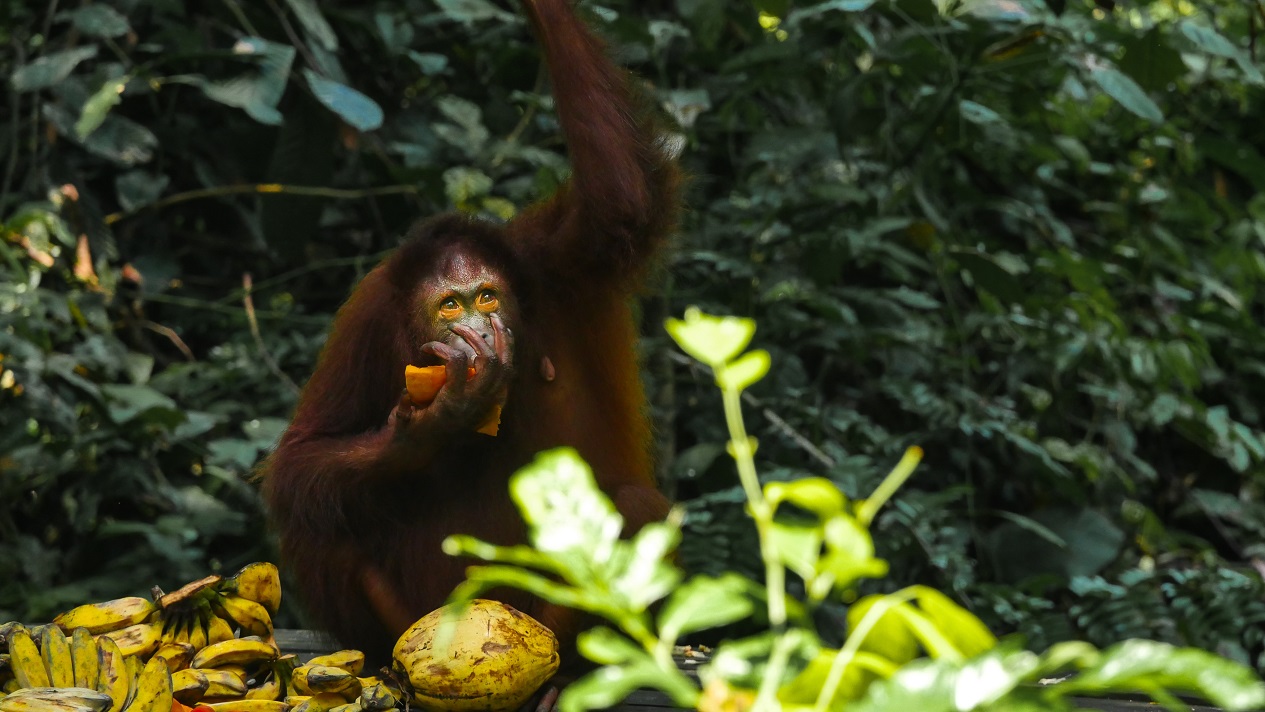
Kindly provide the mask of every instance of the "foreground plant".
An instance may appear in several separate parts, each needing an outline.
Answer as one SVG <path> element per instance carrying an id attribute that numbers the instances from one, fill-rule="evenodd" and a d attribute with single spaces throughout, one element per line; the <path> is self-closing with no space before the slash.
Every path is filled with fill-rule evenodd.
<path id="1" fill-rule="evenodd" d="M 450 600 L 464 603 L 497 586 L 514 586 L 552 602 L 596 614 L 612 623 L 580 634 L 578 651 L 602 667 L 564 689 L 558 704 L 562 712 L 609 707 L 640 687 L 662 690 L 678 705 L 708 710 L 876 710 L 1073 710 L 1072 696 L 1141 691 L 1171 710 L 1186 709 L 1175 693 L 1196 694 L 1229 711 L 1265 707 L 1265 686 L 1249 668 L 1201 650 L 1142 640 L 1131 640 L 1101 651 L 1084 642 L 1060 643 L 1039 656 L 1010 641 L 1000 644 L 978 618 L 933 588 L 914 585 L 889 594 L 862 597 L 848 608 L 848 638 L 838 651 L 823 645 L 811 624 L 811 610 L 828 599 L 853 593 L 860 579 L 886 576 L 887 563 L 875 557 L 869 526 L 878 510 L 912 473 L 923 453 L 912 447 L 868 499 L 850 501 L 826 478 L 759 484 L 754 461 L 756 442 L 745 433 L 740 406 L 741 392 L 765 376 L 771 363 L 767 351 L 745 351 L 756 329 L 752 320 L 709 316 L 691 308 L 682 320 L 669 320 L 667 330 L 683 350 L 712 369 L 723 396 L 732 454 L 758 534 L 765 573 L 764 586 L 737 574 L 684 577 L 669 559 L 680 538 L 680 514 L 645 527 L 629 541 L 618 538 L 624 520 L 598 487 L 586 463 L 570 448 L 546 452 L 510 479 L 510 491 L 528 525 L 531 546 L 498 547 L 467 536 L 449 537 L 444 551 L 494 563 L 472 567 Z M 683 636 L 749 618 L 762 604 L 770 629 L 759 635 L 723 643 L 700 672 L 702 691 L 674 665 L 672 649 Z M 802 579 L 806 600 L 800 602 L 787 594 L 787 573 Z M 793 505 L 798 516 L 778 518 L 783 505 Z M 1071 674 L 1055 684 L 1037 684 L 1046 678 Z"/>

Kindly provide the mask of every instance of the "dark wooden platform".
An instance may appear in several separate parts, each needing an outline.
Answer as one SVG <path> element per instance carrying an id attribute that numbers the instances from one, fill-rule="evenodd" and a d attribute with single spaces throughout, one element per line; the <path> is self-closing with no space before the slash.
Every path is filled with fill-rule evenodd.
<path id="1" fill-rule="evenodd" d="M 339 649 L 337 641 L 326 633 L 308 630 L 278 629 L 275 633 L 276 641 L 281 651 L 296 654 L 301 662 L 321 654 L 332 652 Z M 1074 700 L 1078 708 L 1103 712 L 1156 712 L 1163 709 L 1142 696 L 1131 698 L 1082 698 Z M 679 710 L 664 694 L 647 690 L 633 693 L 614 709 L 620 712 L 661 712 L 665 710 Z M 1220 712 L 1218 708 L 1192 704 L 1190 708 L 1192 712 Z M 681 659 L 679 663 L 686 667 L 697 661 Z"/>

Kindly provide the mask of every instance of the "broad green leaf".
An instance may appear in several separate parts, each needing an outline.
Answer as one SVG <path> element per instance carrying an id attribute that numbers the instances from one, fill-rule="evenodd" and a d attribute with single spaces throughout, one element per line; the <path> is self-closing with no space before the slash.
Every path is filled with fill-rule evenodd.
<path id="1" fill-rule="evenodd" d="M 19 92 L 32 91 L 53 86 L 68 77 L 78 64 L 97 55 L 99 49 L 95 44 L 51 53 L 43 56 L 30 63 L 16 69 L 10 77 L 13 88 Z"/>
<path id="2" fill-rule="evenodd" d="M 1157 25 L 1142 36 L 1125 38 L 1121 43 L 1125 53 L 1118 63 L 1119 69 L 1132 78 L 1144 89 L 1150 91 L 1163 91 L 1187 71 L 1180 52 L 1172 46 L 1169 36 L 1162 25 Z"/>
<path id="3" fill-rule="evenodd" d="M 769 525 L 767 533 L 769 552 L 772 558 L 806 580 L 810 580 L 816 576 L 824 538 L 823 527 L 819 524 L 801 524 L 776 520 Z"/>
<path id="4" fill-rule="evenodd" d="M 509 480 L 511 493 L 529 527 L 529 538 L 534 546 L 544 552 L 582 551 L 593 561 L 601 564 L 611 557 L 625 522 L 610 501 L 598 487 L 591 470 L 574 449 L 558 448 L 538 454 L 533 462 L 516 472 Z"/>
<path id="5" fill-rule="evenodd" d="M 120 164 L 129 166 L 148 162 L 152 157 L 159 144 L 157 136 L 145 126 L 117 114 L 108 114 L 100 126 L 84 139 L 83 144 L 85 148 L 97 155 L 107 158 Z"/>
<path id="6" fill-rule="evenodd" d="M 902 617 L 889 610 L 875 621 L 858 649 L 875 653 L 899 666 L 914 659 L 918 655 L 919 644 Z M 868 595 L 850 605 L 847 612 L 847 627 L 850 635 L 881 598 L 881 595 Z"/>
<path id="7" fill-rule="evenodd" d="M 914 586 L 918 605 L 944 635 L 967 657 L 974 657 L 997 646 L 997 639 L 977 617 L 935 589 L 924 586 Z"/>
<path id="8" fill-rule="evenodd" d="M 239 40 L 233 47 L 233 54 L 254 60 L 257 66 L 238 76 L 224 81 L 201 81 L 201 88 L 208 97 L 221 103 L 243 109 L 254 119 L 267 125 L 279 125 L 282 121 L 281 114 L 277 111 L 276 106 L 284 92 L 296 51 L 292 46 L 275 43 L 256 37 L 247 37 Z"/>
<path id="9" fill-rule="evenodd" d="M 103 38 L 110 38 L 119 37 L 128 33 L 131 29 L 126 17 L 110 6 L 102 2 L 95 2 L 83 6 L 67 13 L 76 29 L 89 36 Z"/>
<path id="10" fill-rule="evenodd" d="M 970 100 L 963 99 L 959 103 L 959 110 L 963 118 L 973 123 L 986 126 L 991 125 L 1005 125 L 1006 121 L 1000 114 L 984 105 Z"/>
<path id="11" fill-rule="evenodd" d="M 649 660 L 648 653 L 630 639 L 606 626 L 600 625 L 586 630 L 579 635 L 576 642 L 579 652 L 590 661 L 603 665 L 617 665 L 645 661 Z"/>
<path id="12" fill-rule="evenodd" d="M 153 408 L 177 412 L 176 401 L 148 386 L 131 386 L 119 383 L 106 383 L 101 385 L 101 391 L 110 399 L 110 419 L 121 424 L 131 421 Z"/>
<path id="13" fill-rule="evenodd" d="M 845 703 L 860 698 L 872 682 L 895 674 L 899 666 L 884 657 L 868 652 L 860 651 L 855 653 L 847 663 L 832 700 L 830 709 L 840 709 Z M 806 706 L 808 711 L 822 693 L 838 654 L 838 650 L 822 650 L 801 672 L 779 689 L 778 698 L 782 705 L 784 712 L 798 705 Z"/>
<path id="14" fill-rule="evenodd" d="M 1192 648 L 1180 648 L 1161 642 L 1142 640 L 1128 640 L 1104 650 L 1096 663 L 1065 683 L 1069 693 L 1140 690 L 1145 691 L 1153 685 L 1171 691 L 1195 694 L 1209 700 L 1212 704 L 1225 710 L 1253 710 L 1265 707 L 1265 684 L 1251 668 L 1209 652 Z"/>
<path id="15" fill-rule="evenodd" d="M 698 575 L 691 578 L 673 592 L 659 611 L 658 620 L 663 637 L 675 641 L 687 634 L 744 620 L 753 614 L 754 604 L 749 594 L 753 586 L 752 582 L 735 573 L 726 573 L 719 576 Z"/>
<path id="16" fill-rule="evenodd" d="M 670 593 L 679 583 L 682 573 L 667 561 L 680 540 L 680 531 L 676 526 L 666 523 L 657 522 L 644 525 L 633 538 L 619 547 L 620 565 L 615 571 L 610 571 L 610 589 L 623 597 L 625 606 L 638 613 Z"/>
<path id="17" fill-rule="evenodd" d="M 774 507 L 785 501 L 813 513 L 820 519 L 824 521 L 842 512 L 846 504 L 846 498 L 834 483 L 827 479 L 819 477 L 808 477 L 788 482 L 772 482 L 764 486 L 765 496 Z"/>
<path id="18" fill-rule="evenodd" d="M 103 84 L 85 103 L 80 116 L 75 126 L 76 135 L 81 141 L 96 130 L 104 122 L 109 110 L 121 102 L 121 96 L 128 81 L 128 76 L 107 79 Z"/>
<path id="19" fill-rule="evenodd" d="M 1091 77 L 1100 88 L 1127 110 L 1142 118 L 1157 124 L 1163 122 L 1164 118 L 1162 110 L 1132 78 L 1109 66 L 1093 66 L 1090 71 Z"/>
<path id="20" fill-rule="evenodd" d="M 734 361 L 725 365 L 717 370 L 716 375 L 717 381 L 722 389 L 740 391 L 744 390 L 762 379 L 769 371 L 771 364 L 771 358 L 768 352 L 760 349 L 747 352 Z"/>
<path id="21" fill-rule="evenodd" d="M 325 106 L 339 116 L 349 125 L 361 132 L 371 131 L 381 127 L 383 120 L 383 112 L 380 106 L 370 98 L 346 85 L 322 77 L 308 69 L 304 69 L 303 74 L 317 99 Z"/>
<path id="22" fill-rule="evenodd" d="M 159 199 L 170 182 L 169 178 L 164 174 L 156 174 L 143 170 L 131 170 L 119 175 L 115 182 L 116 194 L 121 207 L 125 210 L 132 211 L 150 204 Z"/>
<path id="23" fill-rule="evenodd" d="M 502 22 L 510 22 L 517 21 L 518 17 L 499 8 L 487 0 L 437 0 L 437 4 L 442 12 L 453 20 L 468 24 L 485 20 L 496 20 Z"/>
<path id="24" fill-rule="evenodd" d="M 714 368 L 725 364 L 739 355 L 747 346 L 754 334 L 756 326 L 754 320 L 735 317 L 718 317 L 706 314 L 695 308 L 687 308 L 684 320 L 668 319 L 666 323 L 667 331 L 681 349 L 694 358 Z"/>
<path id="25" fill-rule="evenodd" d="M 950 253 L 959 264 L 970 273 L 975 287 L 991 294 L 1004 304 L 1010 305 L 1022 303 L 1027 296 L 1021 282 L 990 257 L 981 253 L 956 250 Z"/>
<path id="26" fill-rule="evenodd" d="M 314 0 L 286 0 L 287 4 L 295 14 L 305 31 L 323 47 L 327 50 L 332 52 L 338 49 L 338 39 L 333 29 L 322 13 Z"/>
<path id="27" fill-rule="evenodd" d="M 869 531 L 854 518 L 845 514 L 837 514 L 825 522 L 825 552 L 818 564 L 819 575 L 827 575 L 832 587 L 845 588 L 851 586 L 860 578 L 874 578 L 884 576 L 888 571 L 888 565 L 886 561 L 874 557 L 874 545 Z M 816 592 L 821 596 L 825 592 Z"/>

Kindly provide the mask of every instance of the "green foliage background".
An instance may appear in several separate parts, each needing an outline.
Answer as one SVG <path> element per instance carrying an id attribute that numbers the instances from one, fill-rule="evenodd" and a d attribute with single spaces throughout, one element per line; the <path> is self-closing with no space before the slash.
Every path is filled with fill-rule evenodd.
<path id="1" fill-rule="evenodd" d="M 1021 631 L 1035 648 L 1076 636 L 1101 644 L 1137 635 L 1204 647 L 1265 668 L 1265 503 L 1265 430 L 1258 401 L 1265 392 L 1265 177 L 1262 63 L 1254 48 L 1265 10 L 1260 0 L 742 0 L 610 0 L 586 6 L 618 55 L 660 100 L 684 146 L 690 212 L 654 296 L 645 302 L 647 379 L 660 425 L 664 484 L 690 508 L 684 563 L 696 570 L 755 569 L 755 545 L 727 455 L 717 398 L 706 376 L 673 356 L 659 324 L 688 305 L 756 318 L 775 367 L 748 402 L 763 472 L 774 479 L 826 474 L 854 497 L 868 493 L 908 444 L 924 446 L 928 461 L 879 521 L 875 536 L 899 583 L 927 582 L 957 595 L 1000 632 Z M 280 432 L 337 304 L 413 219 L 454 207 L 501 220 L 566 179 L 566 162 L 534 43 L 515 8 L 482 0 L 29 2 L 0 0 L 0 61 L 6 81 L 0 125 L 0 218 L 0 619 L 41 620 L 72 604 L 174 585 L 273 554 L 249 473 Z"/>

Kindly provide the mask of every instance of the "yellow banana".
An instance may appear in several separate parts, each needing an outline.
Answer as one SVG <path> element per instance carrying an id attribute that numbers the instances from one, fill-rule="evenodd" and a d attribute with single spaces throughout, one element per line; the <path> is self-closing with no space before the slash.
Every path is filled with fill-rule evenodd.
<path id="1" fill-rule="evenodd" d="M 7 695 L 22 689 L 20 685 L 15 678 L 9 678 L 0 687 L 0 691 L 5 695 Z"/>
<path id="2" fill-rule="evenodd" d="M 360 681 L 356 676 L 340 668 L 324 665 L 307 664 L 296 668 L 292 676 L 292 681 L 299 690 L 305 688 L 315 694 L 326 692 L 342 695 L 347 700 L 359 696 L 361 689 Z"/>
<path id="3" fill-rule="evenodd" d="M 327 692 L 309 696 L 300 703 L 293 707 L 293 712 L 328 712 L 336 707 L 346 704 L 346 700 L 340 694 Z"/>
<path id="4" fill-rule="evenodd" d="M 10 666 L 15 677 L 23 688 L 50 687 L 50 681 L 39 651 L 27 630 L 23 629 L 15 630 L 9 637 Z"/>
<path id="5" fill-rule="evenodd" d="M 125 656 L 124 660 L 128 675 L 129 683 L 129 696 L 125 708 L 130 707 L 132 701 L 136 698 L 138 691 L 139 679 L 145 665 L 144 659 L 136 656 Z"/>
<path id="6" fill-rule="evenodd" d="M 277 660 L 278 652 L 274 645 L 255 639 L 233 639 L 206 646 L 195 655 L 191 663 L 193 668 L 217 668 L 227 665 L 250 665 Z"/>
<path id="7" fill-rule="evenodd" d="M 188 640 L 189 644 L 196 650 L 200 650 L 207 646 L 207 636 L 206 629 L 202 615 L 200 611 L 194 611 L 190 617 Z"/>
<path id="8" fill-rule="evenodd" d="M 99 656 L 99 673 L 96 689 L 110 697 L 112 702 L 108 712 L 121 712 L 130 696 L 131 678 L 123 654 L 113 639 L 103 636 L 96 640 Z"/>
<path id="9" fill-rule="evenodd" d="M 74 665 L 70 645 L 60 628 L 53 626 L 48 626 L 42 631 L 40 644 L 42 657 L 51 687 L 66 688 L 74 687 Z"/>
<path id="10" fill-rule="evenodd" d="M 170 672 L 174 673 L 189 666 L 195 654 L 193 646 L 186 643 L 173 643 L 163 644 L 154 654 L 153 657 L 163 660 Z"/>
<path id="11" fill-rule="evenodd" d="M 247 687 L 241 675 L 234 671 L 219 669 L 202 669 L 201 671 L 208 681 L 208 687 L 204 696 L 210 698 L 216 698 L 241 697 L 247 692 Z"/>
<path id="12" fill-rule="evenodd" d="M 211 703 L 207 706 L 216 712 L 288 712 L 289 706 L 283 701 L 277 700 L 245 699 Z"/>
<path id="13" fill-rule="evenodd" d="M 223 581 L 219 587 L 220 592 L 226 594 L 234 594 L 260 604 L 271 614 L 277 614 L 281 600 L 281 587 L 278 569 L 274 564 L 267 562 L 256 562 L 247 565 L 231 577 Z"/>
<path id="14" fill-rule="evenodd" d="M 100 656 L 97 643 L 88 629 L 80 627 L 73 630 L 70 648 L 72 653 L 74 677 L 73 686 L 83 688 L 95 690 L 99 679 Z"/>
<path id="15" fill-rule="evenodd" d="M 363 668 L 365 660 L 365 654 L 359 650 L 350 649 L 315 657 L 308 661 L 306 665 L 321 665 L 339 668 L 352 675 L 359 675 Z"/>
<path id="16" fill-rule="evenodd" d="M 172 674 L 173 696 L 184 704 L 192 706 L 204 697 L 210 686 L 209 680 L 203 671 L 191 668 L 185 668 Z"/>
<path id="17" fill-rule="evenodd" d="M 225 620 L 219 616 L 212 614 L 207 618 L 207 643 L 210 645 L 234 639 L 235 635 L 232 626 Z"/>
<path id="18" fill-rule="evenodd" d="M 388 686 L 381 682 L 364 686 L 362 681 L 362 690 L 359 700 L 362 708 L 369 712 L 382 712 L 395 707 L 399 701 L 397 697 Z"/>
<path id="19" fill-rule="evenodd" d="M 274 672 L 266 680 L 247 691 L 245 698 L 253 700 L 281 700 L 284 696 L 284 686 L 279 675 Z"/>
<path id="20" fill-rule="evenodd" d="M 358 700 L 338 706 L 329 711 L 331 712 L 363 712 L 363 709 Z"/>
<path id="21" fill-rule="evenodd" d="M 140 597 L 126 597 L 109 601 L 82 605 L 61 614 L 52 621 L 67 633 L 78 627 L 87 628 L 92 635 L 97 635 L 145 622 L 157 608 L 151 601 Z"/>
<path id="22" fill-rule="evenodd" d="M 72 687 L 66 688 L 39 687 L 19 690 L 0 699 L 0 712 L 104 712 L 109 708 L 110 698 L 106 695 L 93 690 Z"/>
<path id="23" fill-rule="evenodd" d="M 151 658 L 145 665 L 138 679 L 137 689 L 125 712 L 172 712 L 173 690 L 171 674 L 164 660 Z"/>
<path id="24" fill-rule="evenodd" d="M 293 708 L 311 699 L 312 695 L 287 695 L 284 699 L 287 705 Z"/>
<path id="25" fill-rule="evenodd" d="M 125 656 L 135 656 L 146 658 L 156 651 L 161 644 L 160 623 L 141 623 L 117 630 L 108 632 L 101 635 L 113 639 Z"/>
<path id="26" fill-rule="evenodd" d="M 261 604 L 236 595 L 216 596 L 212 604 L 221 616 L 234 623 L 242 631 L 242 635 L 257 635 L 265 639 L 272 638 L 272 623 L 270 614 Z"/>

